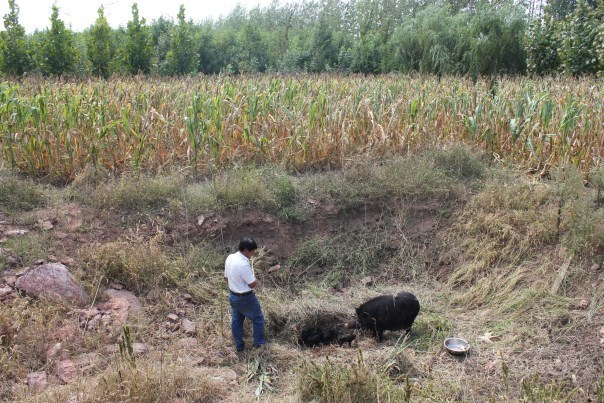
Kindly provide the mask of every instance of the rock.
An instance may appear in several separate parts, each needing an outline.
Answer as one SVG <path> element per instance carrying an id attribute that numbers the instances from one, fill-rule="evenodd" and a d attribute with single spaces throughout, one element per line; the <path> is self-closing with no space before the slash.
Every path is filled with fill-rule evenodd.
<path id="1" fill-rule="evenodd" d="M 281 265 L 279 264 L 272 266 L 268 269 L 267 270 L 268 273 L 271 273 L 279 271 L 281 269 Z"/>
<path id="2" fill-rule="evenodd" d="M 372 277 L 371 276 L 367 276 L 361 279 L 361 284 L 366 287 L 372 286 L 374 283 L 374 281 Z"/>
<path id="3" fill-rule="evenodd" d="M 187 293 L 183 294 L 183 297 L 186 301 L 191 302 L 193 300 L 193 296 L 190 294 Z"/>
<path id="4" fill-rule="evenodd" d="M 600 269 L 601 268 L 600 264 L 593 264 L 590 269 L 592 271 L 596 271 Z"/>
<path id="5" fill-rule="evenodd" d="M 9 294 L 13 293 L 13 289 L 12 288 L 7 286 L 8 287 L 1 287 L 0 290 L 0 300 L 5 299 L 3 298 L 9 295 Z"/>
<path id="6" fill-rule="evenodd" d="M 202 226 L 206 219 L 206 217 L 202 215 L 197 218 L 197 226 Z"/>
<path id="7" fill-rule="evenodd" d="M 74 303 L 81 305 L 88 304 L 90 299 L 88 294 L 84 288 L 78 284 L 73 276 L 62 263 L 48 263 L 32 269 L 16 280 L 15 287 L 20 290 L 31 296 L 38 297 L 45 297 L 55 301 Z"/>
<path id="8" fill-rule="evenodd" d="M 132 346 L 134 355 L 138 356 L 146 354 L 149 350 L 148 345 L 145 343 L 133 343 Z"/>
<path id="9" fill-rule="evenodd" d="M 47 258 L 49 262 L 55 263 L 59 262 L 59 260 L 56 256 L 52 255 L 48 255 Z"/>
<path id="10" fill-rule="evenodd" d="M 110 286 L 112 289 L 119 290 L 123 290 L 124 288 L 124 286 L 118 283 L 111 283 Z"/>
<path id="11" fill-rule="evenodd" d="M 588 308 L 590 304 L 590 302 L 586 299 L 581 299 L 578 305 L 578 308 L 584 310 Z"/>
<path id="12" fill-rule="evenodd" d="M 3 279 L 6 285 L 11 286 L 9 287 L 14 287 L 17 280 L 17 277 L 13 275 L 10 275 L 3 278 Z"/>
<path id="13" fill-rule="evenodd" d="M 601 347 L 604 347 L 604 326 L 601 326 L 599 330 L 599 339 Z"/>
<path id="14" fill-rule="evenodd" d="M 44 231 L 48 231 L 54 228 L 54 227 L 53 223 L 49 220 L 43 220 L 41 219 L 37 221 L 37 227 Z"/>
<path id="15" fill-rule="evenodd" d="M 183 319 L 181 322 L 181 328 L 185 334 L 185 335 L 189 336 L 193 336 L 197 333 L 196 325 L 195 323 L 187 319 Z"/>
<path id="16" fill-rule="evenodd" d="M 45 262 L 45 260 L 43 259 L 39 259 L 35 261 L 34 264 L 35 265 L 40 266 L 38 265 L 43 265 Z"/>
<path id="17" fill-rule="evenodd" d="M 76 366 L 74 362 L 70 360 L 62 360 L 57 363 L 56 370 L 57 375 L 61 382 L 65 384 L 69 383 L 76 379 L 77 375 L 77 371 Z"/>
<path id="18" fill-rule="evenodd" d="M 235 381 L 236 382 L 238 377 L 236 372 L 234 370 L 230 369 L 224 369 L 217 371 L 213 372 L 210 376 L 210 379 L 223 382 L 228 383 Z"/>
<path id="19" fill-rule="evenodd" d="M 50 361 L 52 359 L 57 356 L 62 349 L 62 342 L 58 342 L 54 344 L 46 351 L 46 361 Z"/>
<path id="20" fill-rule="evenodd" d="M 73 266 L 75 264 L 75 260 L 73 258 L 67 257 L 66 258 L 62 258 L 60 262 L 65 265 L 68 266 Z"/>
<path id="21" fill-rule="evenodd" d="M 136 296 L 132 292 L 110 289 L 105 291 L 105 293 L 109 298 L 107 302 L 98 305 L 97 307 L 103 315 L 100 321 L 107 324 L 111 322 L 114 328 L 120 328 L 126 323 L 130 313 L 142 310 L 142 305 Z M 109 317 L 104 316 L 109 314 Z"/>
<path id="22" fill-rule="evenodd" d="M 171 313 L 172 314 L 168 314 L 167 317 L 168 321 L 173 322 L 171 323 L 177 322 L 179 318 L 177 314 Z"/>
<path id="23" fill-rule="evenodd" d="M 13 230 L 9 230 L 5 232 L 4 231 L 4 236 L 8 237 L 23 236 L 27 234 L 28 232 L 27 230 L 21 229 L 15 229 Z"/>
<path id="24" fill-rule="evenodd" d="M 46 371 L 41 371 L 39 372 L 35 372 L 29 373 L 26 377 L 26 382 L 28 386 L 31 393 L 36 394 L 46 389 L 48 385 Z"/>

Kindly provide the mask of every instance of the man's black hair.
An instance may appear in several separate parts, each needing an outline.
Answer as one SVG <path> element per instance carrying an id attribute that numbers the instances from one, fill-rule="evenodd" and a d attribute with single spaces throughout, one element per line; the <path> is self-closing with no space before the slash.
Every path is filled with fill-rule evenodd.
<path id="1" fill-rule="evenodd" d="M 249 251 L 253 251 L 257 249 L 257 245 L 255 241 L 251 238 L 247 237 L 245 237 L 240 240 L 238 247 L 238 251 L 242 252 L 247 249 Z"/>

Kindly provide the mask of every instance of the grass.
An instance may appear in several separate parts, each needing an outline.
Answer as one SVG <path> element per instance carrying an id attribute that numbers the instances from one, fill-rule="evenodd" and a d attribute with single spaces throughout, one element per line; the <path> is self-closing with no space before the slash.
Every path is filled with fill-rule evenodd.
<path id="1" fill-rule="evenodd" d="M 407 383 L 402 388 L 391 380 L 377 369 L 373 368 L 364 362 L 362 354 L 359 350 L 358 358 L 356 363 L 346 365 L 334 364 L 328 358 L 323 364 L 317 364 L 311 361 L 305 361 L 299 372 L 298 385 L 299 396 L 302 401 L 311 401 L 315 400 L 332 403 L 339 402 L 386 401 L 409 402 L 412 396 L 412 389 Z"/>
<path id="2" fill-rule="evenodd" d="M 42 187 L 34 183 L 32 179 L 22 178 L 17 175 L 6 172 L 5 170 L 0 170 L 0 212 L 14 216 L 38 208 L 45 206 L 48 202 L 47 198 Z"/>
<path id="3" fill-rule="evenodd" d="M 86 275 L 91 281 L 102 279 L 108 283 L 116 282 L 137 293 L 145 292 L 157 287 L 170 287 L 175 285 L 182 269 L 163 252 L 160 246 L 161 237 L 157 236 L 149 240 L 140 239 L 133 242 L 118 241 L 90 247 L 83 252 L 83 259 L 86 265 Z"/>

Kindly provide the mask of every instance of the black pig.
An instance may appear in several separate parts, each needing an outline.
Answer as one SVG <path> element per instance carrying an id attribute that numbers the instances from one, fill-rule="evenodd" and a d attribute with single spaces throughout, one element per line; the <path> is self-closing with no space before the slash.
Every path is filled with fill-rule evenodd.
<path id="1" fill-rule="evenodd" d="M 346 327 L 353 328 L 371 329 L 377 338 L 378 342 L 382 341 L 384 330 L 396 330 L 403 329 L 408 333 L 420 309 L 420 305 L 417 299 L 413 294 L 406 292 L 401 292 L 394 295 L 382 295 L 369 300 L 356 309 L 357 318 L 347 323 Z"/>

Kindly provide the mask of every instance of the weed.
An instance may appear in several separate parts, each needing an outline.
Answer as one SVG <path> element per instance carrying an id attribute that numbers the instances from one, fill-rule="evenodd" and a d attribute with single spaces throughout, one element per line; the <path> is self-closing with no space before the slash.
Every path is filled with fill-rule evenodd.
<path id="1" fill-rule="evenodd" d="M 463 179 L 465 178 L 474 179 L 482 178 L 484 174 L 484 164 L 468 147 L 460 144 L 457 144 L 449 148 L 443 149 L 437 149 L 433 151 L 435 164 L 438 167 L 444 169 L 447 175 L 454 178 Z"/>
<path id="2" fill-rule="evenodd" d="M 568 391 L 568 387 L 557 382 L 555 382 L 546 384 L 540 383 L 537 377 L 530 377 L 522 380 L 521 384 L 520 401 L 525 402 L 570 402 L 574 401 L 574 395 L 578 392 L 578 388 Z"/>

